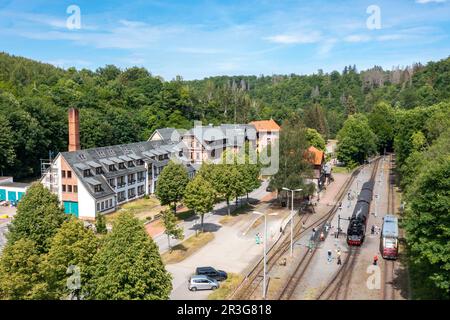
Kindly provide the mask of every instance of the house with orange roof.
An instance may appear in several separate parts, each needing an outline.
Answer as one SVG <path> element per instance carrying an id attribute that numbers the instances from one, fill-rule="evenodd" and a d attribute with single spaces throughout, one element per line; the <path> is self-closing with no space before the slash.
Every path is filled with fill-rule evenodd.
<path id="1" fill-rule="evenodd" d="M 280 130 L 281 130 L 280 126 L 272 119 L 268 120 L 263 120 L 250 122 L 250 125 L 254 126 L 256 130 L 257 146 L 257 151 L 260 152 L 269 145 L 272 145 L 275 141 L 279 139 Z"/>
<path id="2" fill-rule="evenodd" d="M 307 160 L 313 167 L 313 176 L 308 180 L 316 186 L 316 190 L 321 190 L 325 182 L 326 178 L 324 167 L 325 163 L 325 152 L 318 149 L 312 146 L 307 149 L 305 156 Z"/>

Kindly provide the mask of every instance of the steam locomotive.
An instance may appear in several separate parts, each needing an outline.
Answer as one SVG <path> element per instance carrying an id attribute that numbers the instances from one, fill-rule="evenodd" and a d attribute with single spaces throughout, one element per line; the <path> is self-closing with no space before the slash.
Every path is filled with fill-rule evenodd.
<path id="1" fill-rule="evenodd" d="M 370 205 L 372 200 L 374 187 L 375 183 L 373 179 L 363 184 L 363 185 L 353 212 L 349 224 L 347 231 L 347 242 L 349 246 L 359 246 L 363 243 L 365 236 L 367 221 L 369 217 Z"/>

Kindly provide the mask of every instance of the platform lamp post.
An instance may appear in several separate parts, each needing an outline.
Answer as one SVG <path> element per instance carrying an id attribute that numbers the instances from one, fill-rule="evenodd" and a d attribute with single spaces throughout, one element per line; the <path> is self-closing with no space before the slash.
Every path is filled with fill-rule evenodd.
<path id="1" fill-rule="evenodd" d="M 290 254 L 291 258 L 293 255 L 293 227 L 294 209 L 294 201 L 293 203 L 294 196 L 294 192 L 299 192 L 303 190 L 304 189 L 290 189 L 283 187 L 282 189 L 286 191 L 290 191 L 291 193 L 292 198 L 291 201 L 291 217 L 290 221 L 291 225 L 291 233 L 290 238 L 291 236 Z"/>

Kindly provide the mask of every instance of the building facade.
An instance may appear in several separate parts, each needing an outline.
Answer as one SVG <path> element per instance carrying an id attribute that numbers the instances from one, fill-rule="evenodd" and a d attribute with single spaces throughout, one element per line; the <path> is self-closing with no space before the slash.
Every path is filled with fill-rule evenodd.
<path id="1" fill-rule="evenodd" d="M 41 183 L 58 196 L 64 207 L 66 213 L 71 214 L 81 219 L 94 220 L 97 214 L 106 214 L 116 211 L 119 205 L 154 193 L 159 176 L 163 169 L 172 159 L 185 165 L 189 176 L 193 177 L 203 161 L 215 163 L 221 160 L 224 150 L 231 150 L 238 153 L 247 141 L 255 148 L 259 145 L 267 145 L 275 135 L 267 132 L 261 133 L 254 124 L 245 125 L 226 124 L 218 126 L 197 126 L 190 130 L 180 130 L 172 128 L 166 128 L 155 130 L 148 141 L 112 146 L 80 150 L 79 135 L 79 117 L 77 109 L 69 109 L 69 151 L 59 153 L 42 175 Z M 265 140 L 259 142 L 258 137 Z"/>

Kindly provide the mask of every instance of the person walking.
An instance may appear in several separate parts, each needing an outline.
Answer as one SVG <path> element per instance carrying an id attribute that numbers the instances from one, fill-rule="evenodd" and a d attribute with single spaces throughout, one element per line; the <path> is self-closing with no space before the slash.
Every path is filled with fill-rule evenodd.
<path id="1" fill-rule="evenodd" d="M 341 265 L 342 264 L 341 259 L 341 253 L 340 249 L 337 249 L 336 253 L 337 257 L 337 265 Z"/>
<path id="2" fill-rule="evenodd" d="M 375 225 L 372 225 L 371 230 L 371 234 L 374 235 L 375 233 Z"/>
<path id="3" fill-rule="evenodd" d="M 375 265 L 376 266 L 378 262 L 378 257 L 379 256 L 375 255 L 373 261 L 373 265 Z"/>
<path id="4" fill-rule="evenodd" d="M 331 263 L 332 259 L 332 251 L 330 250 L 328 250 L 327 255 L 328 263 Z"/>

